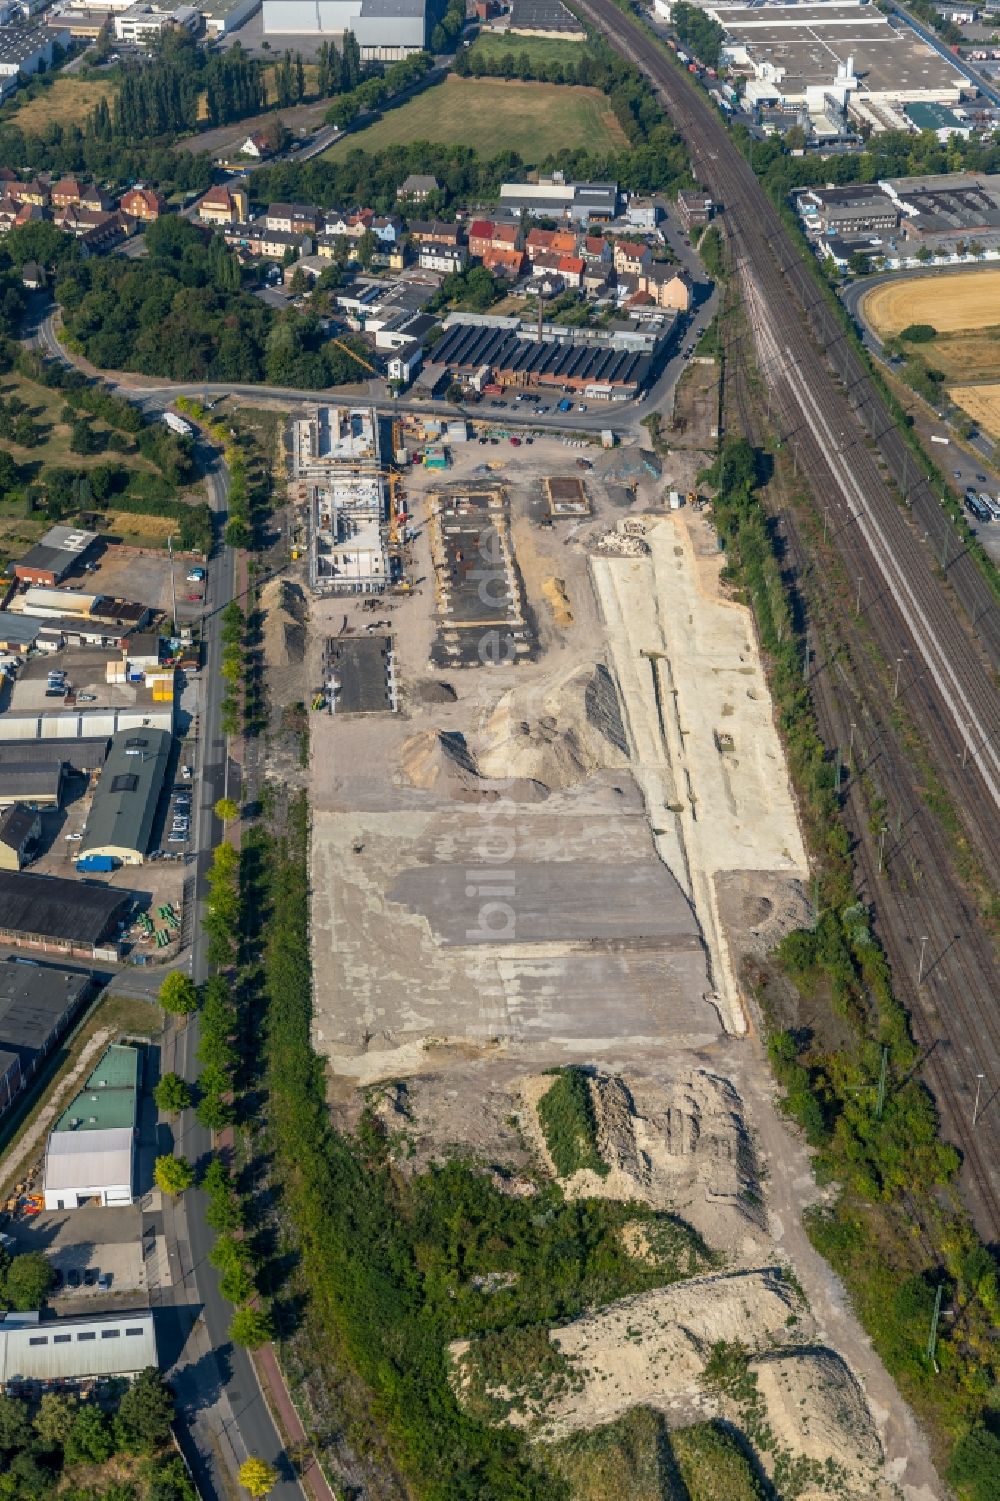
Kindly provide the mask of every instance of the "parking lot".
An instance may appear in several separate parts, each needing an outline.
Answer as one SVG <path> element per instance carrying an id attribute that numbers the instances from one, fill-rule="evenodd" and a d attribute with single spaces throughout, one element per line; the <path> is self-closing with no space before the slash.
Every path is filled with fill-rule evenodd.
<path id="1" fill-rule="evenodd" d="M 170 617 L 173 607 L 171 584 L 171 562 L 166 550 L 161 553 L 114 544 L 104 544 L 94 559 L 96 566 L 86 573 L 86 590 L 143 604 Z M 187 580 L 187 574 L 202 565 L 196 560 L 175 553 L 173 560 L 173 588 L 176 594 L 178 620 L 187 623 L 200 616 L 205 584 Z"/>
<path id="2" fill-rule="evenodd" d="M 107 1295 L 147 1291 L 147 1275 L 141 1239 L 142 1217 L 139 1205 L 112 1207 L 88 1204 L 72 1211 L 43 1211 L 36 1216 L 18 1218 L 6 1228 L 17 1252 L 40 1251 L 47 1256 L 57 1276 L 50 1298 L 67 1311 L 66 1305 L 107 1297 Z"/>

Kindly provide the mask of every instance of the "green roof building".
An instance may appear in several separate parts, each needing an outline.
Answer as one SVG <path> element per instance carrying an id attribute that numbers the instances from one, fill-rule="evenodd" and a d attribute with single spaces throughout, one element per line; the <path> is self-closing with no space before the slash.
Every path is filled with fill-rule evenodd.
<path id="1" fill-rule="evenodd" d="M 81 854 L 109 855 L 125 864 L 142 864 L 150 846 L 157 808 L 164 786 L 172 745 L 172 735 L 166 730 L 143 727 L 115 733 L 95 792 L 81 847 Z"/>
<path id="2" fill-rule="evenodd" d="M 125 1205 L 133 1203 L 134 1154 L 139 1088 L 139 1055 L 135 1048 L 115 1044 L 108 1048 L 80 1091 L 57 1122 L 50 1135 L 46 1152 L 44 1194 L 46 1209 L 71 1209 L 96 1199 L 103 1205 Z"/>

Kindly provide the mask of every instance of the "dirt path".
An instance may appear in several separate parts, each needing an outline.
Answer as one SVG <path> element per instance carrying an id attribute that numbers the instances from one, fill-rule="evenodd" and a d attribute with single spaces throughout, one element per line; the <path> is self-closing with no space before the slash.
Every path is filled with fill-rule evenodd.
<path id="1" fill-rule="evenodd" d="M 770 1228 L 774 1241 L 792 1264 L 816 1321 L 818 1337 L 840 1353 L 864 1388 L 884 1450 L 889 1478 L 898 1485 L 906 1501 L 936 1501 L 947 1492 L 932 1463 L 926 1438 L 855 1315 L 840 1280 L 810 1243 L 802 1222 L 803 1210 L 819 1198 L 805 1144 L 778 1113 L 775 1090 L 761 1046 L 750 1036 L 737 1047 L 728 1048 L 727 1070 L 739 1089 L 753 1126 L 762 1169 L 766 1170 L 766 1188 Z"/>

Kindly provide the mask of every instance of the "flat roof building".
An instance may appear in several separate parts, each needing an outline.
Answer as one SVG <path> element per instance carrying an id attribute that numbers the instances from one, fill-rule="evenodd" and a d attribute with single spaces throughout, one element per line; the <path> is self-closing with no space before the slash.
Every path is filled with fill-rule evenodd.
<path id="1" fill-rule="evenodd" d="M 319 593 L 381 593 L 388 585 L 387 516 L 387 488 L 381 455 L 378 422 L 374 409 L 321 406 L 308 418 L 293 423 L 292 470 L 299 497 L 307 502 L 309 513 L 309 578 L 311 587 Z"/>
<path id="2" fill-rule="evenodd" d="M 133 1379 L 148 1367 L 159 1367 L 153 1313 L 147 1309 L 43 1319 L 38 1311 L 7 1313 L 0 1321 L 0 1390 L 9 1393 L 32 1387 L 72 1386 L 103 1378 Z"/>
<path id="3" fill-rule="evenodd" d="M 349 31 L 355 35 L 363 59 L 391 61 L 424 49 L 427 44 L 428 24 L 426 0 L 262 0 L 263 35 L 325 35 L 340 36 Z"/>
<path id="4" fill-rule="evenodd" d="M 48 67 L 52 63 L 55 43 L 64 43 L 69 33 L 65 31 L 54 32 L 40 25 L 12 25 L 0 27 L 0 79 L 15 79 L 20 75 L 34 74 L 42 66 Z"/>
<path id="5" fill-rule="evenodd" d="M 45 1157 L 44 1198 L 46 1209 L 74 1209 L 95 1198 L 104 1206 L 133 1203 L 134 1157 L 139 1080 L 139 1056 L 136 1048 L 115 1044 L 110 1046 L 78 1095 L 73 1099 L 50 1133 Z"/>
<path id="6" fill-rule="evenodd" d="M 591 221 L 609 221 L 615 218 L 618 210 L 619 194 L 617 183 L 581 183 L 567 182 L 557 175 L 550 179 L 543 179 L 536 183 L 503 183 L 500 189 L 500 205 L 509 214 L 519 214 L 524 211 L 541 216 L 561 217 L 572 222 L 584 224 Z"/>
<path id="7" fill-rule="evenodd" d="M 15 745 L 0 745 L 0 809 L 22 803 L 35 808 L 58 808 L 61 804 L 68 764 L 59 756 L 40 751 L 35 757 L 30 755 L 28 749 Z"/>
<path id="8" fill-rule="evenodd" d="M 142 728 L 114 734 L 94 796 L 81 845 L 81 853 L 108 855 L 128 864 L 142 864 L 149 848 L 157 808 L 164 784 L 172 747 L 172 734 L 162 729 Z"/>
<path id="9" fill-rule="evenodd" d="M 51 528 L 25 556 L 14 564 L 14 573 L 16 578 L 35 584 L 55 586 L 83 561 L 97 540 L 97 533 L 58 525 Z"/>
<path id="10" fill-rule="evenodd" d="M 102 884 L 22 872 L 0 870 L 0 941 L 25 947 L 85 957 L 117 956 L 118 923 L 124 921 L 133 899 L 130 892 Z"/>

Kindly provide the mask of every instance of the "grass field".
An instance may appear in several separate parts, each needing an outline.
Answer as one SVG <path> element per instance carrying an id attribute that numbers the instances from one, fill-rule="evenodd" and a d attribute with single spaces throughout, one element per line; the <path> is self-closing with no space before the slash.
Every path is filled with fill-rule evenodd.
<path id="1" fill-rule="evenodd" d="M 968 415 L 975 422 L 994 439 L 1000 439 L 1000 383 L 975 386 L 956 386 L 949 389 L 950 396 Z"/>
<path id="2" fill-rule="evenodd" d="M 106 79 L 79 80 L 71 76 L 58 78 L 35 98 L 30 100 L 15 112 L 10 121 L 25 132 L 40 134 L 52 123 L 63 125 L 77 124 L 82 127 L 88 115 L 103 96 L 110 99 L 117 93 L 117 83 Z"/>
<path id="3" fill-rule="evenodd" d="M 323 155 L 336 160 L 359 148 L 373 154 L 393 145 L 424 141 L 440 144 L 464 144 L 487 157 L 507 150 L 519 153 L 526 163 L 535 164 L 559 149 L 584 146 L 593 152 L 622 148 L 628 143 L 606 98 L 596 90 L 547 84 L 449 78 L 399 108 L 390 111 L 366 129 L 347 135 Z"/>
<path id="4" fill-rule="evenodd" d="M 880 285 L 867 294 L 862 303 L 863 316 L 879 334 L 894 335 L 911 324 L 929 324 L 941 333 L 978 329 L 1000 324 L 1000 268 L 986 268 L 931 277 L 907 278 Z M 931 348 L 923 345 L 924 352 L 931 354 Z"/>
<path id="5" fill-rule="evenodd" d="M 26 448 L 6 441 L 4 445 L 18 464 L 35 466 L 56 465 L 83 469 L 118 459 L 134 469 L 155 472 L 155 466 L 136 452 L 118 456 L 112 452 L 84 455 L 73 453 L 70 448 L 70 426 L 60 417 L 66 400 L 61 392 L 35 383 L 11 372 L 0 380 L 0 396 L 6 398 L 15 395 L 25 403 L 33 420 L 43 428 L 43 440 L 35 446 Z M 111 431 L 99 419 L 84 413 L 84 417 L 96 431 Z"/>
<path id="6" fill-rule="evenodd" d="M 924 345 L 906 346 L 907 350 L 919 356 L 930 366 L 939 371 L 949 380 L 966 382 L 995 380 L 1000 369 L 1000 326 L 961 333 L 943 335 Z"/>
<path id="7" fill-rule="evenodd" d="M 510 53 L 517 57 L 526 52 L 533 63 L 555 63 L 578 62 L 586 47 L 585 41 L 561 39 L 555 37 L 511 36 L 483 31 L 469 50 L 470 58 L 477 55 L 492 61 Z"/>

